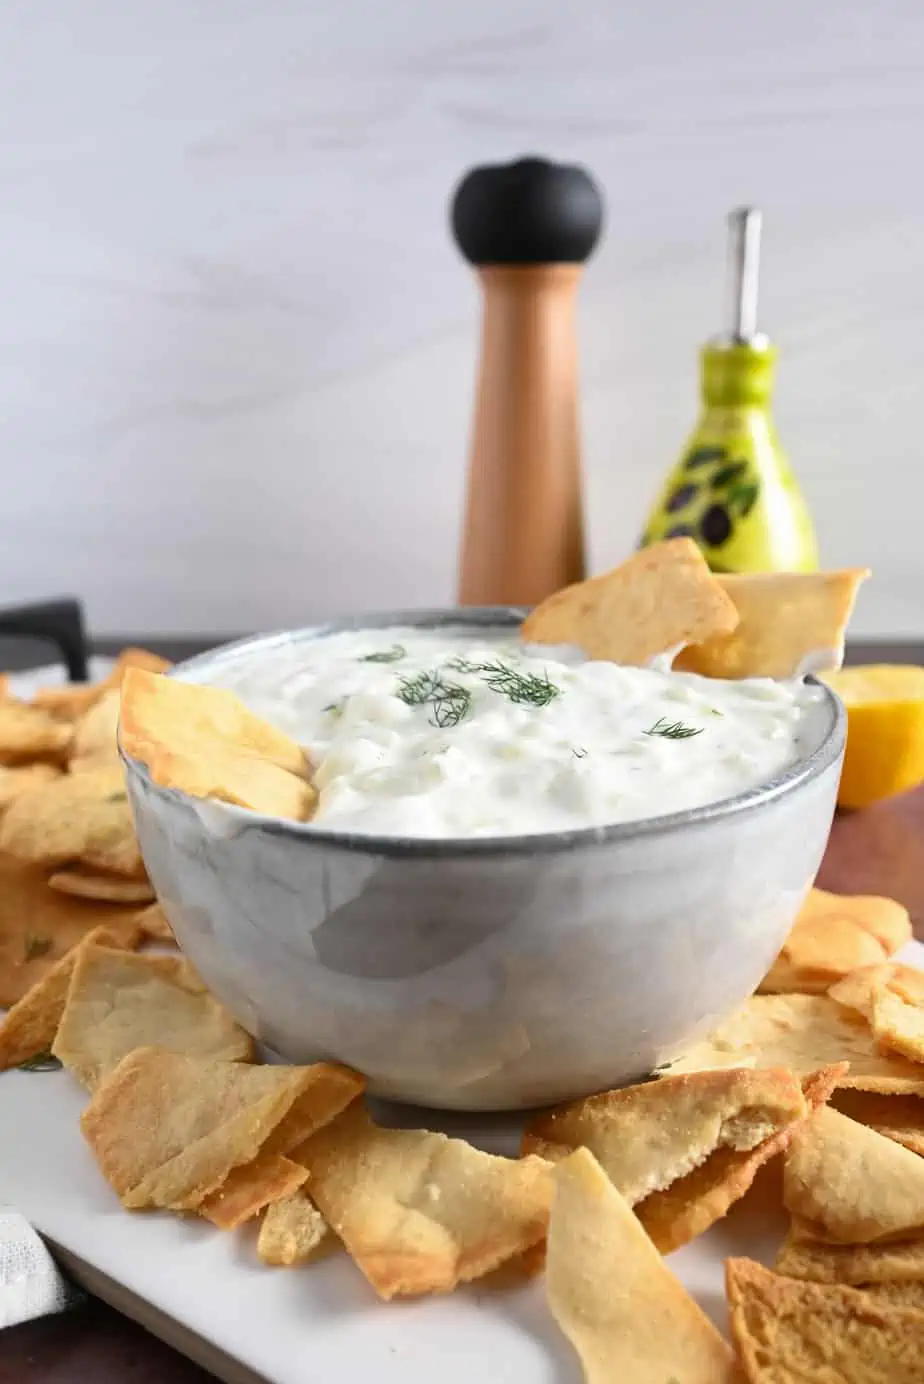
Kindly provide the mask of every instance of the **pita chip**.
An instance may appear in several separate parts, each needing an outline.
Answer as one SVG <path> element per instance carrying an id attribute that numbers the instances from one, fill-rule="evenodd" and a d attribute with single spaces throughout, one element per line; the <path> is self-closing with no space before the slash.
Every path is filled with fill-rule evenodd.
<path id="1" fill-rule="evenodd" d="M 892 1282 L 914 1282 L 924 1286 L 924 1238 L 864 1245 L 836 1244 L 810 1237 L 804 1223 L 794 1221 L 792 1229 L 783 1244 L 774 1267 L 776 1272 L 786 1276 L 824 1283 L 841 1283 L 866 1289 L 873 1284 Z"/>
<path id="2" fill-rule="evenodd" d="M 171 665 L 167 660 L 146 650 L 135 648 L 127 648 L 121 652 L 109 674 L 102 680 L 96 683 L 73 683 L 45 688 L 37 692 L 32 704 L 59 720 L 68 721 L 78 721 L 111 689 L 118 689 L 127 668 L 134 667 L 157 673 L 168 671 Z"/>
<path id="3" fill-rule="evenodd" d="M 257 1254 L 261 1261 L 268 1265 L 288 1267 L 308 1262 L 332 1237 L 323 1217 L 303 1190 L 299 1190 L 271 1202 L 267 1208 L 261 1224 L 257 1244 Z"/>
<path id="4" fill-rule="evenodd" d="M 528 643 L 578 646 L 589 658 L 640 667 L 659 654 L 732 631 L 738 620 L 736 609 L 711 573 L 697 546 L 688 538 L 678 538 L 642 549 L 614 570 L 555 593 L 534 609 L 521 626 L 521 639 Z"/>
<path id="5" fill-rule="evenodd" d="M 153 888 L 146 878 L 134 878 L 129 876 L 107 875 L 80 866 L 54 872 L 48 877 L 48 884 L 51 889 L 77 897 L 105 902 L 144 904 L 155 898 Z"/>
<path id="6" fill-rule="evenodd" d="M 51 1051 L 89 1091 L 129 1053 L 156 1044 L 166 1051 L 227 1061 L 251 1061 L 254 1055 L 253 1040 L 207 992 L 189 963 L 181 957 L 129 953 L 96 944 L 81 949 L 73 967 L 67 999 Z"/>
<path id="7" fill-rule="evenodd" d="M 316 1128 L 339 1114 L 364 1086 L 360 1075 L 326 1062 L 306 1067 L 259 1066 L 177 1055 L 153 1047 L 133 1051 L 99 1084 L 81 1118 L 81 1127 L 104 1176 L 127 1208 L 197 1209 L 206 1197 L 222 1185 L 233 1169 L 253 1161 L 288 1114 L 302 1101 L 310 1105 Z"/>
<path id="8" fill-rule="evenodd" d="M 733 1336 L 750 1384 L 835 1384 L 835 1380 L 858 1384 L 917 1384 L 924 1376 L 924 1311 L 877 1302 L 869 1295 L 852 1287 L 805 1282 L 779 1275 L 748 1259 L 729 1259 L 725 1270 Z"/>
<path id="9" fill-rule="evenodd" d="M 0 849 L 24 861 L 56 866 L 78 861 L 115 874 L 141 876 L 143 869 L 121 766 L 67 775 L 18 795 L 0 821 Z"/>
<path id="10" fill-rule="evenodd" d="M 761 1168 L 773 1158 L 784 1152 L 805 1121 L 800 1119 L 779 1127 L 749 1151 L 726 1147 L 718 1150 L 699 1167 L 664 1190 L 653 1193 L 635 1207 L 636 1214 L 655 1245 L 664 1254 L 672 1252 L 704 1232 L 727 1213 L 733 1204 L 747 1193 Z M 824 1105 L 846 1068 L 846 1064 L 835 1064 L 810 1075 L 803 1083 L 807 1120 L 813 1111 Z"/>
<path id="11" fill-rule="evenodd" d="M 579 1147 L 587 1147 L 631 1206 L 691 1173 L 719 1149 L 751 1150 L 780 1128 L 806 1116 L 808 1110 L 799 1080 L 785 1069 L 736 1069 L 685 1074 L 595 1095 L 538 1116 L 526 1127 L 521 1149 L 555 1161 Z"/>
<path id="12" fill-rule="evenodd" d="M 10 767 L 0 765 L 0 813 L 6 810 L 20 794 L 47 783 L 61 776 L 62 771 L 59 766 L 46 762 L 34 763 Z"/>
<path id="13" fill-rule="evenodd" d="M 720 576 L 719 581 L 737 611 L 738 621 L 730 632 L 720 632 L 680 652 L 673 667 L 713 678 L 735 679 L 750 677 L 784 678 L 841 667 L 843 660 L 845 635 L 860 585 L 869 575 L 869 569 L 850 569 L 841 571 L 809 573 L 766 573 Z"/>
<path id="14" fill-rule="evenodd" d="M 919 1155 L 924 1157 L 924 1099 L 914 1095 L 884 1095 L 852 1090 L 837 1091 L 831 1101 L 832 1106 L 850 1118 L 875 1130 Z"/>
<path id="15" fill-rule="evenodd" d="M 828 992 L 836 1002 L 855 1010 L 866 1018 L 877 1041 L 885 1048 L 900 1053 L 916 1062 L 924 1063 L 924 974 L 897 962 L 858 970 L 845 977 Z"/>
<path id="16" fill-rule="evenodd" d="M 452 1291 L 457 1284 L 481 1277 L 540 1241 L 545 1235 L 551 1191 L 549 1164 L 539 1158 L 510 1159 L 486 1154 L 464 1141 L 424 1130 L 393 1130 L 376 1125 L 359 1102 L 308 1140 L 290 1156 L 308 1168 L 311 1198 L 381 1298 Z"/>
<path id="17" fill-rule="evenodd" d="M 50 1052 L 64 1009 L 72 972 L 81 949 L 98 942 L 113 946 L 118 944 L 101 925 L 89 932 L 80 944 L 65 954 L 13 1005 L 0 1025 L 0 1071 L 18 1066 L 42 1053 Z"/>
<path id="18" fill-rule="evenodd" d="M 796 1132 L 787 1153 L 784 1168 L 784 1204 L 793 1215 L 811 1222 L 824 1238 L 840 1243 L 863 1244 L 889 1239 L 906 1239 L 924 1228 L 924 1159 L 831 1108 L 822 1108 Z"/>
<path id="19" fill-rule="evenodd" d="M 307 1180 L 306 1168 L 280 1155 L 262 1152 L 251 1163 L 235 1168 L 220 1187 L 203 1200 L 199 1208 L 199 1214 L 221 1229 L 230 1230 L 257 1215 L 264 1207 L 280 1198 L 289 1198 Z"/>
<path id="20" fill-rule="evenodd" d="M 39 759 L 50 759 L 59 763 L 65 756 L 72 740 L 71 728 L 58 722 L 43 710 L 10 698 L 0 700 L 0 765 L 17 765 Z"/>
<path id="21" fill-rule="evenodd" d="M 857 968 L 880 964 L 912 937 L 909 912 L 894 900 L 871 896 L 839 896 L 814 888 L 809 893 L 776 961 L 759 988 L 759 993 L 823 993 L 840 979 Z"/>
<path id="22" fill-rule="evenodd" d="M 731 1384 L 739 1378 L 732 1350 L 665 1264 L 625 1201 L 588 1150 L 581 1148 L 554 1167 L 554 1199 L 549 1222 L 546 1267 L 546 1292 L 551 1313 L 580 1358 L 586 1384 L 664 1384 L 673 1378 L 686 1384 Z"/>
<path id="23" fill-rule="evenodd" d="M 307 821 L 313 810 L 317 795 L 309 781 L 310 767 L 302 747 L 253 714 L 232 692 L 129 669 L 123 681 L 119 735 L 124 752 L 145 764 L 153 781 L 163 787 L 177 789 L 194 797 L 212 798 L 269 815 Z"/>
<path id="24" fill-rule="evenodd" d="M 135 920 L 138 908 L 92 902 L 58 893 L 48 888 L 45 869 L 0 854 L 0 1005 L 12 1005 L 55 966 L 60 959 L 97 927 L 104 925 L 114 945 L 128 948 L 136 946 L 142 934 Z"/>
<path id="25" fill-rule="evenodd" d="M 783 1066 L 803 1076 L 816 1069 L 848 1061 L 849 1069 L 839 1081 L 838 1086 L 883 1093 L 924 1093 L 924 1068 L 903 1057 L 880 1051 L 867 1024 L 860 1016 L 843 1007 L 827 995 L 755 995 L 714 1032 L 670 1066 L 669 1074 L 715 1068 Z"/>

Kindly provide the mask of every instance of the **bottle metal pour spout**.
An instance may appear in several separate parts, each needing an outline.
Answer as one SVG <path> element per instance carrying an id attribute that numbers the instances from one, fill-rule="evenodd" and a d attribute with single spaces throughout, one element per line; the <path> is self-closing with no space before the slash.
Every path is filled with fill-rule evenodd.
<path id="1" fill-rule="evenodd" d="M 669 475 L 645 528 L 642 545 L 682 535 L 696 540 L 713 571 L 720 573 L 817 570 L 818 547 L 809 511 L 777 437 L 771 412 L 776 360 L 776 349 L 758 329 L 758 290 L 762 216 L 755 207 L 734 209 L 728 219 L 728 333 L 707 343 L 700 356 L 702 413 L 678 463 Z"/>

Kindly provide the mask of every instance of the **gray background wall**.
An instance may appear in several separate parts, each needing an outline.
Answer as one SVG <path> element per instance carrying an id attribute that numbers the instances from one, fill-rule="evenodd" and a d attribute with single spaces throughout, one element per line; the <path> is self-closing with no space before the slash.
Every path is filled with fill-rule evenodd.
<path id="1" fill-rule="evenodd" d="M 757 200 L 766 211 L 763 323 L 783 352 L 777 420 L 817 518 L 828 564 L 869 562 L 876 570 L 858 611 L 859 633 L 924 633 L 920 401 L 924 380 L 924 5 L 908 0 L 873 6 L 841 0 L 616 4 L 611 0 L 471 0 L 463 6 L 416 0 L 43 0 L 0 0 L 0 601 L 79 590 L 97 630 L 220 631 L 301 622 L 328 611 L 451 600 L 477 340 L 478 295 L 446 232 L 445 207 L 454 181 L 469 163 L 537 152 L 585 161 L 605 184 L 610 209 L 607 241 L 588 272 L 581 302 L 583 405 L 591 554 L 596 568 L 617 561 L 633 543 L 649 501 L 694 421 L 695 350 L 721 324 L 724 212 L 738 201 Z"/>

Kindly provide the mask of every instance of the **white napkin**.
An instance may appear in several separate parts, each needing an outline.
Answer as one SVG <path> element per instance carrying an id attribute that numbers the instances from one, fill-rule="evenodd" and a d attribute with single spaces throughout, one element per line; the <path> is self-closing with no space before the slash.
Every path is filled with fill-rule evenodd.
<path id="1" fill-rule="evenodd" d="M 82 1294 L 63 1278 L 40 1238 L 20 1214 L 11 1207 L 0 1205 L 0 1329 L 64 1310 L 79 1300 Z M 65 681 L 63 669 L 55 665 L 12 677 L 11 689 L 17 696 L 30 697 L 38 687 Z M 111 660 L 93 660 L 91 674 L 95 679 L 103 677 L 111 666 Z"/>
<path id="2" fill-rule="evenodd" d="M 78 1302 L 83 1295 L 63 1278 L 39 1237 L 24 1219 L 12 1208 L 0 1206 L 0 1329 L 64 1310 Z"/>

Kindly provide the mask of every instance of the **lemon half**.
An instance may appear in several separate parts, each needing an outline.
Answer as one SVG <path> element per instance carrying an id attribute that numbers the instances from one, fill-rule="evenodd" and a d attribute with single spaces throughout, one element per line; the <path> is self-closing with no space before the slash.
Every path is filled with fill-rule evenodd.
<path id="1" fill-rule="evenodd" d="M 854 666 L 819 676 L 841 697 L 847 709 L 848 731 L 845 758 L 838 798 L 839 806 L 852 809 L 862 808 L 924 783 L 924 666 L 883 664 Z"/>

